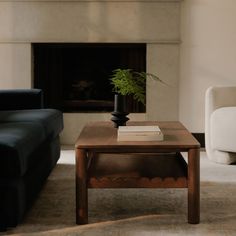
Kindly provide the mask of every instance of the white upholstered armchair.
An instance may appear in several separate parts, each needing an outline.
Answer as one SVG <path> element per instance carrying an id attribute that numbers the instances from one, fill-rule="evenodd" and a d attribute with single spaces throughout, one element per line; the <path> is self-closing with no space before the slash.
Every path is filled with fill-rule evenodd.
<path id="1" fill-rule="evenodd" d="M 206 150 L 208 158 L 213 161 L 224 164 L 230 164 L 236 162 L 236 86 L 234 87 L 212 87 L 208 88 L 206 92 L 205 103 L 205 136 Z"/>

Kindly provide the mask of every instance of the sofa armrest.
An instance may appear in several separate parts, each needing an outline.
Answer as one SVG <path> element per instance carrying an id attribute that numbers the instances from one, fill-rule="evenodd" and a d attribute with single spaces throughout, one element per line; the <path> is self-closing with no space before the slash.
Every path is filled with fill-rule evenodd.
<path id="1" fill-rule="evenodd" d="M 43 108 L 43 97 L 42 90 L 38 89 L 14 89 L 10 90 L 0 90 L 0 110 L 13 110 L 32 109 L 39 109 Z"/>

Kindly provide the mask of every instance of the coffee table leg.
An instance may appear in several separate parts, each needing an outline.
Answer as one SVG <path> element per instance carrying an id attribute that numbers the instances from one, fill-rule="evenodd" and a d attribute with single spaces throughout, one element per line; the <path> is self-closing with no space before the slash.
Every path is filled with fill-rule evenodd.
<path id="1" fill-rule="evenodd" d="M 188 152 L 188 222 L 192 224 L 198 224 L 200 220 L 200 151 L 197 147 L 197 149 L 190 149 Z"/>
<path id="2" fill-rule="evenodd" d="M 86 151 L 82 149 L 76 149 L 76 224 L 87 224 L 88 222 L 88 207 L 87 178 L 87 164 Z"/>

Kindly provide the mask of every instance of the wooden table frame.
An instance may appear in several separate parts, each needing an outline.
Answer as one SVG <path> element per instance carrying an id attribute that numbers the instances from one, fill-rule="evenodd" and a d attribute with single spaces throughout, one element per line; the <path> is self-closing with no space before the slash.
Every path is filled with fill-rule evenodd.
<path id="1" fill-rule="evenodd" d="M 198 224 L 200 220 L 200 144 L 195 139 L 180 122 L 129 122 L 128 125 L 158 125 L 164 134 L 164 141 L 156 142 L 117 142 L 116 137 L 116 129 L 112 127 L 112 123 L 108 122 L 95 122 L 87 125 L 81 133 L 75 145 L 76 157 L 76 224 L 88 224 L 88 184 L 89 178 L 87 170 L 88 170 L 89 163 L 94 154 L 103 153 L 165 153 L 174 152 L 178 153 L 183 152 L 188 152 L 188 161 L 186 182 L 178 182 L 177 187 L 188 187 L 188 222 L 192 224 Z M 165 187 L 171 187 L 170 184 L 164 184 Z"/>

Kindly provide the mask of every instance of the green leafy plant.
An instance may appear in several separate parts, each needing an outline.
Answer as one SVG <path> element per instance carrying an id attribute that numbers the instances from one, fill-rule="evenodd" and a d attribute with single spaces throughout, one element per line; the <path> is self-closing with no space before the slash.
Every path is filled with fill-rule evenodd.
<path id="1" fill-rule="evenodd" d="M 159 81 L 163 83 L 158 77 L 150 73 L 133 71 L 132 69 L 114 69 L 113 72 L 112 76 L 110 79 L 113 86 L 113 91 L 118 94 L 125 95 L 129 95 L 133 96 L 133 98 L 139 102 L 140 102 L 145 105 L 146 86 L 146 82 L 147 78 L 150 78 Z"/>

